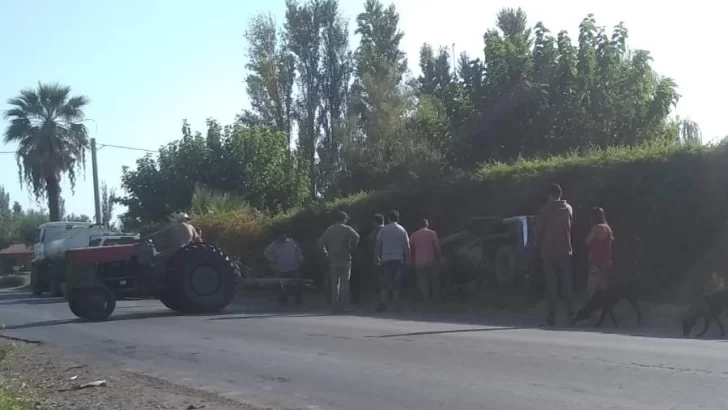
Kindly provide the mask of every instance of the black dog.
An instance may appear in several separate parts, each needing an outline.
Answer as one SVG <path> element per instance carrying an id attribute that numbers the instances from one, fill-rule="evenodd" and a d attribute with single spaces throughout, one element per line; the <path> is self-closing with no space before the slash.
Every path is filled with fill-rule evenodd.
<path id="1" fill-rule="evenodd" d="M 692 304 L 686 318 L 682 319 L 683 336 L 688 336 L 691 331 L 700 317 L 704 318 L 704 326 L 701 332 L 695 336 L 702 337 L 706 333 L 712 321 L 714 321 L 720 330 L 722 338 L 725 336 L 724 329 L 719 317 L 723 310 L 728 307 L 728 290 L 719 290 L 703 296 L 698 300 Z"/>
<path id="2" fill-rule="evenodd" d="M 619 326 L 618 325 L 613 313 L 613 309 L 621 299 L 626 299 L 635 311 L 638 319 L 638 324 L 642 324 L 642 315 L 637 302 L 637 290 L 636 283 L 632 282 L 615 285 L 603 290 L 596 291 L 586 304 L 578 311 L 573 319 L 572 324 L 584 320 L 591 318 L 592 313 L 599 309 L 601 310 L 601 314 L 600 318 L 596 324 L 597 328 L 601 325 L 608 313 L 615 327 Z"/>

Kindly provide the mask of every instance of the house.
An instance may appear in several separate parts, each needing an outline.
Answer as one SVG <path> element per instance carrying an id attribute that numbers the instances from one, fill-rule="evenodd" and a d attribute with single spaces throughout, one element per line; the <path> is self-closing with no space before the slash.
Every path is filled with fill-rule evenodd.
<path id="1" fill-rule="evenodd" d="M 4 249 L 0 250 L 0 274 L 6 274 L 10 272 L 4 272 L 5 269 L 10 268 L 17 267 L 21 270 L 29 270 L 33 256 L 33 248 L 23 244 L 14 244 Z"/>

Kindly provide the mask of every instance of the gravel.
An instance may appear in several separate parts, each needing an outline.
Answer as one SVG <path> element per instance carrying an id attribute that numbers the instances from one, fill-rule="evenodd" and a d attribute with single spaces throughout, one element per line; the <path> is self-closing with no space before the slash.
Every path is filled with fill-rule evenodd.
<path id="1" fill-rule="evenodd" d="M 119 369 L 112 363 L 89 356 L 69 353 L 50 346 L 25 343 L 0 339 L 0 350 L 9 349 L 0 363 L 0 385 L 9 390 L 36 398 L 36 409 L 103 409 L 107 410 L 122 409 L 173 409 L 177 410 L 212 409 L 229 410 L 233 409 L 252 410 L 261 410 L 261 408 L 233 401 L 214 394 L 177 385 L 158 379 Z M 82 384 L 105 380 L 105 386 L 78 389 Z"/>

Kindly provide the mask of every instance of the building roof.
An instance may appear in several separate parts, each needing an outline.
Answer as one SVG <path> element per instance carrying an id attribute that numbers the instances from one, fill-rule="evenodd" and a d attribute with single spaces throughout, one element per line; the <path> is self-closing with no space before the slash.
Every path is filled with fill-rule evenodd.
<path id="1" fill-rule="evenodd" d="M 7 248 L 0 250 L 0 256 L 18 255 L 29 254 L 33 252 L 31 248 L 24 244 L 12 244 Z"/>

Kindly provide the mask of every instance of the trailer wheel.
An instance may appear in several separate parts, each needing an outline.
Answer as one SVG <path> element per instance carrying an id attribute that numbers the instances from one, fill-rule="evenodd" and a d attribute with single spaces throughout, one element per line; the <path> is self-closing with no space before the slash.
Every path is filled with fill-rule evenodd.
<path id="1" fill-rule="evenodd" d="M 495 258 L 495 269 L 496 279 L 499 285 L 505 286 L 506 285 L 510 285 L 514 283 L 516 279 L 516 272 L 517 268 L 515 251 L 512 246 L 505 245 L 499 248 L 496 253 Z"/>
<path id="2" fill-rule="evenodd" d="M 112 290 L 104 285 L 100 284 L 89 287 L 77 289 L 71 292 L 68 302 L 70 310 L 79 318 L 92 321 L 101 321 L 105 320 L 112 314 L 115 309 L 116 303 L 116 298 Z"/>
<path id="3" fill-rule="evenodd" d="M 193 243 L 177 251 L 167 262 L 166 283 L 165 296 L 162 301 L 167 306 L 181 313 L 193 314 L 198 313 L 214 313 L 218 312 L 227 306 L 234 296 L 236 286 L 239 280 L 239 274 L 232 260 L 217 246 L 206 243 Z"/>

